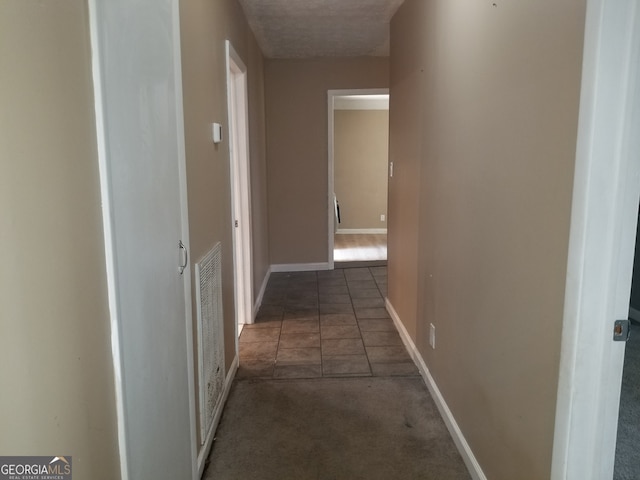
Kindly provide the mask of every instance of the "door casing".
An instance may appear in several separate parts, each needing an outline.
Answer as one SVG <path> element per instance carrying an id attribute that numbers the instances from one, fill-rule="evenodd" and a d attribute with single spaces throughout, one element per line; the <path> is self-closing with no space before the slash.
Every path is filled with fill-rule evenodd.
<path id="1" fill-rule="evenodd" d="M 234 269 L 236 314 L 236 351 L 238 351 L 238 338 L 242 325 L 254 323 L 253 303 L 252 234 L 250 183 L 248 107 L 247 74 L 247 67 L 228 39 L 226 45 L 229 147 L 231 184 Z"/>
<path id="2" fill-rule="evenodd" d="M 178 0 L 101 1 L 89 0 L 89 7 L 96 122 L 111 325 L 121 479 L 196 478 L 196 424 L 190 262 L 180 255 L 179 241 L 189 249 L 189 241 Z M 135 337 L 143 340 L 145 353 L 138 352 Z M 186 260 L 186 268 L 180 276 L 179 263 Z M 155 61 L 137 62 L 146 55 Z M 140 244 L 143 239 L 152 240 L 149 244 Z M 172 312 L 165 316 L 158 309 Z M 137 49 L 129 48 L 134 41 Z M 144 262 L 136 259 L 148 256 Z M 146 161 L 146 169 L 139 166 Z M 145 336 L 156 338 L 146 341 Z"/>
<path id="3" fill-rule="evenodd" d="M 611 479 L 613 474 L 619 403 L 625 344 L 612 341 L 614 320 L 628 318 L 630 291 L 640 189 L 640 34 L 640 7 L 636 0 L 587 0 L 587 8 L 579 120 L 561 352 L 551 479 L 556 480 L 572 479 L 589 480 Z"/>
<path id="4" fill-rule="evenodd" d="M 335 172 L 334 149 L 334 106 L 336 97 L 351 95 L 389 95 L 389 88 L 382 88 L 380 89 L 352 89 L 328 90 L 327 98 L 328 102 L 328 193 L 327 191 L 328 202 L 328 269 L 333 270 L 335 265 L 334 258 L 335 213 L 334 212 L 334 178 Z"/>

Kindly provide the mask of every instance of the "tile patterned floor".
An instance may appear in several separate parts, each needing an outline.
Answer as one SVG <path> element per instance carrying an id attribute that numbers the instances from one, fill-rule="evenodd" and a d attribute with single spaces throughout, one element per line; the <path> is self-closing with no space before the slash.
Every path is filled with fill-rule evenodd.
<path id="1" fill-rule="evenodd" d="M 405 348 L 384 306 L 387 284 L 387 267 L 337 269 L 330 271 L 284 273 L 272 273 L 266 290 L 262 306 L 253 325 L 245 325 L 240 338 L 240 357 L 239 378 L 301 378 L 366 376 L 418 375 L 418 371 Z"/>

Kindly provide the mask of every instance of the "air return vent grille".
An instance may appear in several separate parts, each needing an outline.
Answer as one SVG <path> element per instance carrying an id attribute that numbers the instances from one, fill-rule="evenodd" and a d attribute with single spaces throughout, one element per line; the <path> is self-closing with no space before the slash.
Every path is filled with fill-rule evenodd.
<path id="1" fill-rule="evenodd" d="M 199 386 L 201 444 L 204 443 L 213 421 L 216 406 L 220 399 L 223 389 L 225 372 L 221 275 L 221 244 L 217 243 L 195 266 L 198 327 Z"/>

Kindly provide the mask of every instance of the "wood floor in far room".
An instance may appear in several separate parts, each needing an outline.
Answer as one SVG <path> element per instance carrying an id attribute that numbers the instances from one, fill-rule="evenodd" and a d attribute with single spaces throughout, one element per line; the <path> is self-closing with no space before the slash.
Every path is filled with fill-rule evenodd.
<path id="1" fill-rule="evenodd" d="M 351 261 L 378 261 L 387 259 L 387 234 L 336 234 L 334 241 L 334 261 L 338 262 Z"/>

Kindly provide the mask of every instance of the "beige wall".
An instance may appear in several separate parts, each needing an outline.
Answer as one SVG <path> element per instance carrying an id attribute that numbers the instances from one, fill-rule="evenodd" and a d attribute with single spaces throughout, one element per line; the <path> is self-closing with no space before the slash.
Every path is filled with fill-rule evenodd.
<path id="1" fill-rule="evenodd" d="M 389 217 L 389 298 L 400 314 L 487 477 L 496 480 L 549 478 L 553 437 L 577 122 L 585 1 L 496 3 L 458 0 L 407 0 L 392 21 L 390 148 L 395 173 L 390 182 Z M 436 326 L 436 350 L 428 346 L 428 323 Z"/>
<path id="2" fill-rule="evenodd" d="M 96 139 L 95 135 L 87 5 L 85 1 L 44 2 L 36 0 L 3 0 L 0 4 L 0 210 L 0 339 L 0 376 L 2 383 L 0 398 L 0 452 L 4 455 L 72 455 L 75 479 L 120 479 L 108 307 Z"/>
<path id="3" fill-rule="evenodd" d="M 266 60 L 265 68 L 268 180 L 269 240 L 271 264 L 283 264 L 328 262 L 328 121 L 327 90 L 334 89 L 382 88 L 388 87 L 388 58 L 363 57 L 346 59 L 278 60 Z"/>
<path id="4" fill-rule="evenodd" d="M 266 183 L 263 68 L 262 55 L 246 22 L 242 9 L 236 0 L 184 0 L 180 2 L 186 153 L 191 255 L 192 264 L 196 262 L 218 242 L 222 242 L 223 270 L 223 297 L 226 365 L 228 369 L 235 356 L 235 320 L 233 259 L 228 121 L 227 114 L 225 40 L 229 39 L 247 67 L 249 98 L 250 158 L 252 201 L 254 291 L 256 295 L 269 267 L 266 201 Z M 222 124 L 224 141 L 216 146 L 211 139 L 211 125 L 214 121 Z M 196 311 L 194 303 L 194 338 L 196 338 Z"/>
<path id="5" fill-rule="evenodd" d="M 266 143 L 264 62 L 262 52 L 251 36 L 247 62 L 249 66 L 248 79 L 248 91 L 250 113 L 249 117 L 251 169 L 251 201 L 253 258 L 254 292 L 254 301 L 258 295 L 271 263 L 269 249 L 269 227 L 267 185 Z"/>
<path id="6" fill-rule="evenodd" d="M 380 221 L 380 214 L 387 215 L 388 126 L 388 110 L 334 110 L 334 189 L 341 208 L 341 222 L 336 228 L 341 229 L 375 229 L 386 228 L 386 221 Z"/>

